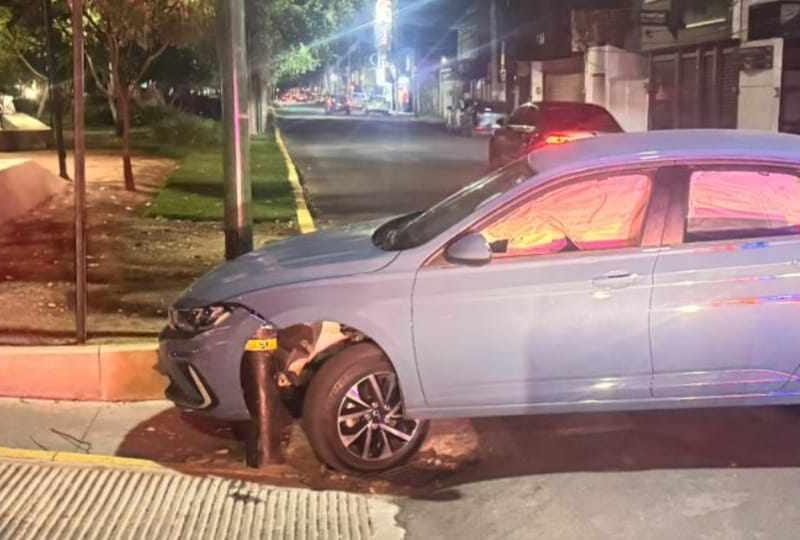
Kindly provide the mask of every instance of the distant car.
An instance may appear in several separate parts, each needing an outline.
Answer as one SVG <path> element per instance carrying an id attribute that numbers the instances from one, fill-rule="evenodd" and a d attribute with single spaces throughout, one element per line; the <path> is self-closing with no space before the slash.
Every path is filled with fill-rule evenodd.
<path id="1" fill-rule="evenodd" d="M 341 95 L 334 95 L 326 97 L 325 101 L 325 114 L 333 114 L 341 111 L 347 115 L 351 115 L 351 108 L 349 99 L 345 96 Z"/>
<path id="2" fill-rule="evenodd" d="M 474 105 L 470 135 L 484 135 L 488 136 L 493 135 L 496 130 L 501 128 L 501 122 L 506 114 L 506 107 L 504 103 L 479 101 Z"/>
<path id="3" fill-rule="evenodd" d="M 391 110 L 391 105 L 389 101 L 386 97 L 380 96 L 373 96 L 366 102 L 365 109 L 365 114 L 377 113 L 385 115 L 389 115 Z"/>
<path id="4" fill-rule="evenodd" d="M 717 130 L 673 130 L 605 136 L 540 148 L 421 212 L 299 236 L 269 245 L 218 267 L 195 283 L 169 310 L 170 323 L 160 336 L 159 368 L 171 378 L 166 394 L 181 407 L 235 421 L 251 417 L 243 392 L 242 354 L 249 339 L 263 326 L 278 332 L 275 371 L 287 397 L 304 395 L 302 424 L 320 459 L 339 469 L 374 471 L 398 465 L 414 453 L 426 436 L 427 418 L 800 403 L 800 136 Z"/>
<path id="5" fill-rule="evenodd" d="M 507 120 L 500 120 L 500 127 L 494 130 L 489 146 L 489 161 L 492 168 L 497 168 L 508 162 L 521 156 L 540 145 L 553 143 L 558 144 L 605 133 L 618 133 L 624 131 L 610 113 L 603 107 L 592 104 L 573 102 L 544 101 L 527 103 L 514 110 Z"/>

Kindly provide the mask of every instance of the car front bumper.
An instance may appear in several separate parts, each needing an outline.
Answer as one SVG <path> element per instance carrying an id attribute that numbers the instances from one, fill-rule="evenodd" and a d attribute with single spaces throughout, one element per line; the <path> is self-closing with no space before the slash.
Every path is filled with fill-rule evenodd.
<path id="1" fill-rule="evenodd" d="M 237 309 L 220 325 L 200 334 L 190 334 L 168 327 L 164 328 L 159 337 L 159 370 L 169 378 L 170 382 L 165 396 L 182 409 L 198 411 L 214 417 L 229 420 L 247 420 L 250 416 L 244 398 L 241 373 L 242 357 L 246 341 L 264 324 L 263 320 L 242 309 Z"/>

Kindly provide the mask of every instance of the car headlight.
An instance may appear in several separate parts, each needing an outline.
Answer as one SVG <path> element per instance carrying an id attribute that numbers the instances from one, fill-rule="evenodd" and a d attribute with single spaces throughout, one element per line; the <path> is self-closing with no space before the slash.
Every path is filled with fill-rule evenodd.
<path id="1" fill-rule="evenodd" d="M 173 328 L 192 333 L 199 333 L 210 329 L 224 321 L 230 316 L 231 308 L 222 304 L 188 309 L 181 309 L 169 308 L 169 323 Z"/>

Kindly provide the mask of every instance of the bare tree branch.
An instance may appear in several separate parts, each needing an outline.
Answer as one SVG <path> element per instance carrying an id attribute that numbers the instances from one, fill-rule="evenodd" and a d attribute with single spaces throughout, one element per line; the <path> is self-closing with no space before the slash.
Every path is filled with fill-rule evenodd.
<path id="1" fill-rule="evenodd" d="M 130 81 L 130 85 L 134 85 L 140 81 L 144 76 L 154 61 L 158 59 L 167 49 L 169 45 L 165 43 L 158 49 L 147 58 L 138 74 L 134 80 Z"/>
<path id="2" fill-rule="evenodd" d="M 106 83 L 106 84 L 103 83 L 96 69 L 94 60 L 92 59 L 92 55 L 86 52 L 85 56 L 86 56 L 87 63 L 96 85 L 106 94 L 110 94 L 110 84 Z"/>

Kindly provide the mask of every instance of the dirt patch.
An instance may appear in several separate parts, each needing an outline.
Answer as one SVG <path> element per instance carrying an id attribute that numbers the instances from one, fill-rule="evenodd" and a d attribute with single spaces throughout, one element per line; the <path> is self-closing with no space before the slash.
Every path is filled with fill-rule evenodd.
<path id="1" fill-rule="evenodd" d="M 284 486 L 346 490 L 355 492 L 406 495 L 428 494 L 448 485 L 453 476 L 473 468 L 478 451 L 478 437 L 468 420 L 450 420 L 433 422 L 428 439 L 419 452 L 405 465 L 383 473 L 368 475 L 344 474 L 329 468 L 320 462 L 311 448 L 298 422 L 294 423 L 285 453 L 285 463 L 258 469 L 248 468 L 245 464 L 245 447 L 238 437 L 235 427 L 228 423 L 215 421 L 210 418 L 181 412 L 173 408 L 145 421 L 130 432 L 117 450 L 117 455 L 154 460 L 168 466 L 188 473 L 202 475 L 216 475 Z"/>
<path id="2" fill-rule="evenodd" d="M 89 332 L 93 340 L 123 340 L 155 337 L 164 323 L 167 307 L 192 281 L 224 259 L 224 240 L 221 223 L 182 221 L 142 217 L 155 193 L 178 164 L 174 160 L 142 156 L 134 157 L 134 168 L 139 189 L 134 194 L 122 188 L 120 156 L 111 152 L 91 152 L 87 157 L 87 178 L 89 286 Z M 4 310 L 0 325 L 0 344 L 55 344 L 71 342 L 74 329 L 74 253 L 73 191 L 70 186 L 67 192 L 54 198 L 23 217 L 0 225 L 0 297 Z M 292 222 L 260 223 L 254 227 L 256 246 L 295 233 Z M 50 152 L 25 154 L 52 171 L 58 171 L 55 155 Z"/>

